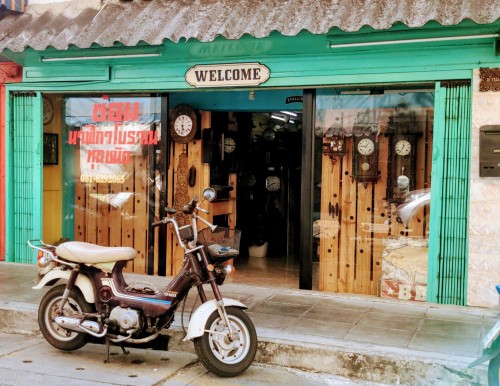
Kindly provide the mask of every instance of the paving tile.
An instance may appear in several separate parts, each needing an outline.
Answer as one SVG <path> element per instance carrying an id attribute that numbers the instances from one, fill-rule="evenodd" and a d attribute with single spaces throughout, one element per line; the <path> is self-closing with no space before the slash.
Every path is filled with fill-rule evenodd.
<path id="1" fill-rule="evenodd" d="M 254 324 L 256 328 L 265 328 L 269 329 L 282 330 L 293 324 L 296 319 L 292 317 L 282 316 L 277 316 L 266 314 L 254 312 L 246 312 Z"/>
<path id="2" fill-rule="evenodd" d="M 303 319 L 307 319 L 319 321 L 335 322 L 340 323 L 346 323 L 355 324 L 360 318 L 363 313 L 362 311 L 353 310 L 345 309 L 338 309 L 319 307 L 315 306 L 299 318 Z"/>
<path id="3" fill-rule="evenodd" d="M 265 301 L 250 308 L 250 311 L 256 313 L 272 314 L 282 316 L 299 317 L 311 308 L 309 306 L 299 305 L 283 304 Z"/>
<path id="4" fill-rule="evenodd" d="M 443 308 L 439 308 L 429 307 L 426 314 L 426 318 L 433 319 L 450 320 L 477 323 L 482 323 L 484 318 L 483 314 L 468 312 L 465 309 L 459 310 Z"/>
<path id="5" fill-rule="evenodd" d="M 476 338 L 466 338 L 462 336 L 439 335 L 430 333 L 418 332 L 408 347 L 415 348 L 436 352 L 458 355 L 462 355 L 475 357 L 480 355 L 480 340 Z"/>
<path id="6" fill-rule="evenodd" d="M 347 332 L 348 332 L 353 328 L 352 324 L 344 323 L 339 323 L 323 321 L 315 321 L 313 326 L 310 320 L 302 319 L 294 319 L 289 326 L 284 329 L 287 332 L 309 335 L 318 336 L 322 336 L 332 338 L 343 338 Z"/>
<path id="7" fill-rule="evenodd" d="M 363 314 L 361 318 L 357 324 L 361 326 L 370 326 L 375 327 L 392 329 L 399 330 L 403 330 L 416 331 L 422 322 L 423 321 L 423 317 L 414 316 L 398 315 L 379 312 L 369 312 L 364 314 Z"/>
<path id="8" fill-rule="evenodd" d="M 266 300 L 273 302 L 280 303 L 295 304 L 299 304 L 308 306 L 312 306 L 318 304 L 319 299 L 309 296 L 305 296 L 297 294 L 298 295 L 290 294 L 277 294 Z"/>
<path id="9" fill-rule="evenodd" d="M 397 330 L 366 326 L 356 326 L 344 336 L 344 340 L 349 340 L 363 342 L 392 346 L 407 347 L 414 335 L 413 331 Z"/>
<path id="10" fill-rule="evenodd" d="M 483 325 L 478 323 L 470 323 L 457 321 L 433 319 L 425 319 L 420 327 L 419 332 L 426 333 L 436 334 L 440 335 L 464 338 L 475 338 L 479 339 L 482 331 Z"/>
<path id="11" fill-rule="evenodd" d="M 411 316 L 424 316 L 426 313 L 427 307 L 423 305 L 404 304 L 397 302 L 373 302 L 370 310 L 374 312 L 386 312 L 392 314 L 404 315 Z"/>
<path id="12" fill-rule="evenodd" d="M 334 308 L 339 309 L 348 309 L 362 311 L 366 311 L 371 308 L 373 302 L 355 299 L 331 298 L 326 298 L 328 299 L 323 298 L 318 301 L 317 306 L 322 307 Z"/>

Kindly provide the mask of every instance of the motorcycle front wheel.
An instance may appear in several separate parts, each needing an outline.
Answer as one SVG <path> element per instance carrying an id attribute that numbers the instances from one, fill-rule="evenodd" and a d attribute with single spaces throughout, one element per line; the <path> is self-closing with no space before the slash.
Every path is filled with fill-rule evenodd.
<path id="1" fill-rule="evenodd" d="M 488 385 L 491 386 L 498 386 L 499 384 L 500 361 L 500 354 L 498 354 L 498 355 L 490 360 L 488 367 Z"/>
<path id="2" fill-rule="evenodd" d="M 233 377 L 239 375 L 248 368 L 255 358 L 257 347 L 257 337 L 254 325 L 245 312 L 238 308 L 234 307 L 227 307 L 226 311 L 233 334 L 233 339 L 229 339 L 227 327 L 216 309 L 210 316 L 207 321 L 205 328 L 207 331 L 204 335 L 195 339 L 194 344 L 197 355 L 204 367 L 210 371 L 222 377 Z"/>
<path id="3" fill-rule="evenodd" d="M 80 291 L 76 288 L 71 290 L 67 301 L 63 309 L 62 315 L 58 314 L 58 309 L 61 302 L 65 289 L 65 285 L 60 285 L 49 290 L 42 299 L 38 311 L 38 323 L 43 336 L 53 347 L 65 351 L 72 351 L 81 348 L 87 343 L 86 334 L 77 332 L 63 328 L 53 321 L 56 316 L 78 317 L 85 313 L 89 313 L 93 312 L 92 306 L 86 302 Z"/>

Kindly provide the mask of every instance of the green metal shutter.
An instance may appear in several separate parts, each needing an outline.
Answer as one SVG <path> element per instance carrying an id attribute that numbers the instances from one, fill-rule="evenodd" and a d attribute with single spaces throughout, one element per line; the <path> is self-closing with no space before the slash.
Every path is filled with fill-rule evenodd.
<path id="1" fill-rule="evenodd" d="M 7 261 L 22 263 L 36 263 L 36 255 L 26 245 L 27 239 L 40 239 L 42 234 L 42 182 L 43 170 L 42 159 L 43 151 L 42 142 L 43 134 L 41 128 L 41 93 L 20 93 L 12 95 L 10 100 L 11 108 L 9 127 L 11 128 L 7 155 L 9 171 L 7 175 L 8 188 L 7 195 Z"/>
<path id="2" fill-rule="evenodd" d="M 468 257 L 468 232 L 471 131 L 471 89 L 469 81 L 441 82 L 436 87 L 436 98 L 431 193 L 431 217 L 429 243 L 428 301 L 444 304 L 466 305 Z"/>

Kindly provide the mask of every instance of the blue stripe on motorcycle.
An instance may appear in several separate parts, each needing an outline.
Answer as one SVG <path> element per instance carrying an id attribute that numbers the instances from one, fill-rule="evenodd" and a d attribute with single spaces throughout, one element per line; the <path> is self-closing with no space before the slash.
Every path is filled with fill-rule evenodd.
<path id="1" fill-rule="evenodd" d="M 139 300 L 155 303 L 172 304 L 172 302 L 170 301 L 162 300 L 158 299 L 142 298 L 136 298 Z"/>

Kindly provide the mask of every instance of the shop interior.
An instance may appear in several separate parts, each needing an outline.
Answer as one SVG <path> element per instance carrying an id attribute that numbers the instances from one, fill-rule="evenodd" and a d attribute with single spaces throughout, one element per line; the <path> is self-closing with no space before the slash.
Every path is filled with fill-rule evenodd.
<path id="1" fill-rule="evenodd" d="M 237 177 L 236 227 L 242 230 L 240 249 L 240 256 L 234 261 L 235 273 L 232 280 L 249 284 L 278 285 L 283 287 L 298 288 L 299 275 L 298 240 L 300 213 L 300 187 L 302 111 L 292 111 L 282 110 L 270 112 L 222 112 L 212 113 L 212 135 L 217 139 L 211 155 L 210 164 L 211 184 L 224 184 L 230 174 L 235 173 Z M 223 216 L 218 221 L 225 226 L 226 221 Z"/>

